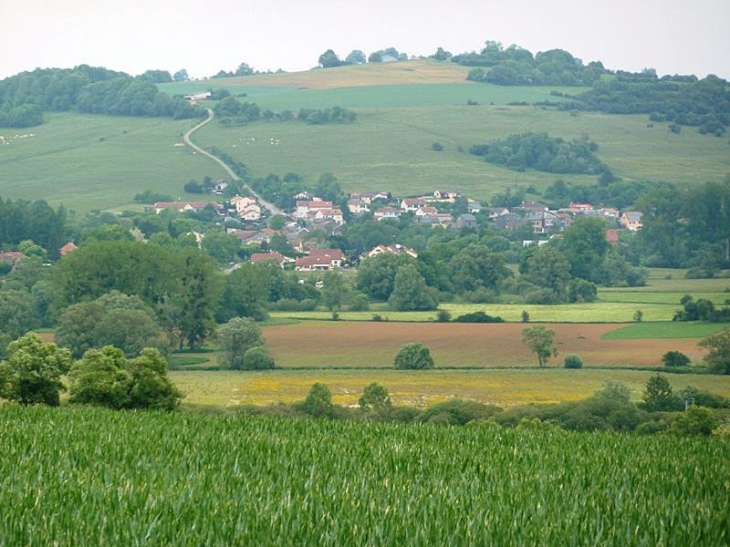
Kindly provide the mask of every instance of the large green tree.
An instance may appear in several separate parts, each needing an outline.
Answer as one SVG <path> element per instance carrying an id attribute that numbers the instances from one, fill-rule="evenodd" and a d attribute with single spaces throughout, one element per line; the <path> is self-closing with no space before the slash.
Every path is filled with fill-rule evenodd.
<path id="1" fill-rule="evenodd" d="M 234 370 L 244 370 L 249 368 L 245 358 L 248 351 L 253 348 L 262 347 L 265 343 L 262 336 L 260 327 L 250 318 L 237 317 L 232 319 L 217 329 L 216 337 L 221 351 L 217 362 L 224 368 Z"/>
<path id="2" fill-rule="evenodd" d="M 484 289 L 498 291 L 501 281 L 512 275 L 510 270 L 506 267 L 504 255 L 491 251 L 486 245 L 476 244 L 470 244 L 455 255 L 450 262 L 453 273 L 452 279 L 454 290 L 458 293 L 469 292 Z"/>
<path id="3" fill-rule="evenodd" d="M 557 351 L 554 345 L 555 333 L 553 330 L 542 326 L 536 326 L 523 329 L 523 341 L 536 355 L 538 359 L 538 363 L 540 367 L 546 366 L 548 359 L 552 356 L 557 356 Z"/>
<path id="4" fill-rule="evenodd" d="M 415 260 L 407 255 L 388 253 L 382 253 L 374 257 L 365 259 L 361 263 L 357 273 L 357 288 L 362 291 L 375 300 L 387 301 L 393 291 L 396 274 L 399 269 L 406 264 L 415 264 Z"/>
<path id="5" fill-rule="evenodd" d="M 595 282 L 600 282 L 601 266 L 609 245 L 605 236 L 606 225 L 602 219 L 587 217 L 575 221 L 570 227 L 566 229 L 561 240 L 560 249 L 565 256 L 570 266 L 570 272 L 573 277 L 578 277 Z"/>
<path id="6" fill-rule="evenodd" d="M 157 349 L 145 348 L 137 358 L 127 359 L 121 350 L 110 346 L 99 349 L 92 349 L 86 352 L 81 359 L 75 363 L 69 374 L 71 380 L 70 395 L 70 402 L 103 406 L 115 409 L 138 409 L 173 410 L 177 408 L 182 395 L 167 377 L 167 363 Z"/>
<path id="7" fill-rule="evenodd" d="M 708 351 L 704 358 L 705 361 L 713 370 L 722 374 L 730 374 L 730 328 L 726 328 L 701 340 L 699 344 L 702 347 L 707 349 Z"/>
<path id="8" fill-rule="evenodd" d="M 214 314 L 219 305 L 219 301 L 223 290 L 223 281 L 211 258 L 195 249 L 182 251 L 178 259 L 179 290 L 176 302 L 179 311 L 175 316 L 177 320 L 176 328 L 179 334 L 180 344 L 185 341 L 190 349 L 198 348 L 212 331 L 215 325 Z"/>
<path id="9" fill-rule="evenodd" d="M 570 280 L 570 268 L 568 262 L 563 254 L 558 250 L 550 246 L 544 246 L 535 249 L 530 255 L 527 261 L 526 270 L 524 277 L 533 284 L 553 291 L 557 300 L 561 301 L 565 301 L 567 297 L 567 287 Z"/>
<path id="10" fill-rule="evenodd" d="M 424 344 L 418 343 L 408 343 L 401 347 L 395 357 L 394 364 L 396 369 L 409 369 L 414 370 L 429 369 L 434 367 L 434 360 L 430 353 L 429 349 Z"/>
<path id="11" fill-rule="evenodd" d="M 406 264 L 399 268 L 395 276 L 393 290 L 388 300 L 389 307 L 399 311 L 428 310 L 436 309 L 438 305 L 438 300 L 436 295 L 436 291 L 427 287 L 424 279 L 414 264 Z"/>
<path id="12" fill-rule="evenodd" d="M 44 404 L 54 406 L 59 405 L 60 393 L 64 388 L 60 377 L 69 371 L 72 361 L 68 350 L 58 348 L 54 343 L 44 343 L 36 333 L 29 333 L 8 345 L 8 357 L 6 361 L 0 362 L 0 396 L 26 405 L 33 404 Z"/>

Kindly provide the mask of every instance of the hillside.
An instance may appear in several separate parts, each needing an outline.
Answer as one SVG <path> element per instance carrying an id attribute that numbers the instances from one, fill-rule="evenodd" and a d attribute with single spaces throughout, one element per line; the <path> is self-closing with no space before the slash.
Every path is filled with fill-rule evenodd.
<path id="1" fill-rule="evenodd" d="M 617 176 L 627 180 L 669 181 L 684 184 L 721 180 L 730 170 L 730 157 L 727 139 L 701 135 L 690 126 L 677 135 L 669 131 L 667 122 L 650 122 L 645 115 L 614 115 L 586 112 L 568 112 L 528 105 L 545 101 L 569 101 L 556 94 L 578 93 L 585 88 L 492 85 L 465 81 L 469 68 L 450 63 L 423 60 L 350 66 L 296 73 L 268 74 L 159 85 L 160 89 L 172 95 L 222 88 L 239 98 L 275 112 L 341 106 L 357 112 L 357 122 L 344 125 L 308 125 L 302 122 L 256 122 L 242 126 L 208 125 L 193 137 L 203 148 L 218 147 L 246 165 L 252 177 L 297 172 L 313 185 L 323 172 L 334 172 L 345 190 L 384 189 L 399 195 L 419 194 L 440 187 L 455 188 L 481 200 L 514 185 L 533 186 L 539 191 L 557 179 L 594 184 L 596 176 L 543 174 L 535 171 L 518 172 L 487 163 L 468 153 L 470 146 L 528 131 L 543 132 L 570 141 L 587 135 L 599 145 L 598 156 Z M 225 176 L 219 167 L 175 144 L 194 122 L 157 118 L 110 117 L 71 113 L 46 113 L 46 124 L 30 129 L 1 129 L 6 144 L 0 146 L 0 197 L 46 198 L 52 204 L 62 203 L 79 211 L 130 206 L 135 193 L 149 189 L 179 197 L 186 180 Z M 437 141 L 444 149 L 438 153 L 431 148 Z M 24 139 L 14 137 L 26 134 L 35 135 Z"/>

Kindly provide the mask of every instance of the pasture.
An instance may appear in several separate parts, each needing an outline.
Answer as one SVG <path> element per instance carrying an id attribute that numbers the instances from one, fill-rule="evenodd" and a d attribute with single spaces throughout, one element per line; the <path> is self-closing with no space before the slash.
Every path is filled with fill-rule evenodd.
<path id="1" fill-rule="evenodd" d="M 554 366 L 542 370 L 537 368 L 507 369 L 435 369 L 424 371 L 402 371 L 393 369 L 391 363 L 391 368 L 338 370 L 329 369 L 256 371 L 249 372 L 227 371 L 169 371 L 170 378 L 186 395 L 182 405 L 189 408 L 234 408 L 244 405 L 266 405 L 304 400 L 313 383 L 320 382 L 326 384 L 332 392 L 333 403 L 355 407 L 366 385 L 375 382 L 387 387 L 394 404 L 409 406 L 430 405 L 455 397 L 473 400 L 506 408 L 519 405 L 554 403 L 584 399 L 601 389 L 605 381 L 619 382 L 629 387 L 633 401 L 639 401 L 647 380 L 655 372 L 614 369 L 594 369 L 570 370 Z M 730 378 L 723 376 L 683 374 L 667 376 L 675 392 L 690 385 L 728 397 L 730 393 Z"/>
<path id="2" fill-rule="evenodd" d="M 51 409 L 4 405 L 0 407 L 0 498 L 3 511 L 0 544 L 11 545 L 333 545 L 474 544 L 486 539 L 500 545 L 595 543 L 605 545 L 696 545 L 727 544 L 730 532 L 726 513 L 730 446 L 724 439 L 577 433 L 472 426 L 460 428 L 319 420 L 284 420 L 261 417 L 231 418 L 204 415 L 119 412 L 85 408 Z"/>
<path id="3" fill-rule="evenodd" d="M 659 124 L 648 128 L 644 116 L 614 116 L 584 113 L 577 116 L 528 106 L 463 106 L 377 107 L 357 109 L 358 119 L 354 124 L 313 126 L 295 122 L 278 123 L 260 122 L 234 128 L 211 123 L 195 135 L 196 142 L 204 147 L 217 146 L 245 164 L 254 176 L 295 172 L 313 183 L 325 172 L 335 173 L 345 191 L 369 189 L 388 190 L 397 195 L 417 195 L 445 186 L 457 188 L 473 198 L 484 199 L 508 187 L 533 185 L 541 191 L 558 178 L 577 183 L 594 183 L 596 178 L 583 175 L 560 175 L 530 171 L 521 173 L 487 163 L 467 153 L 470 145 L 487 143 L 493 139 L 528 131 L 541 131 L 570 140 L 587 135 L 599 144 L 598 154 L 614 173 L 624 179 L 696 183 L 721 180 L 730 169 L 727 142 L 687 131 L 675 136 Z M 435 141 L 444 147 L 439 153 L 431 149 Z M 344 103 L 334 98 L 328 106 Z"/>
<path id="4" fill-rule="evenodd" d="M 181 145 L 183 133 L 197 122 L 193 120 L 176 121 L 164 118 L 139 118 L 73 114 L 46 113 L 47 124 L 27 129 L 0 129 L 0 134 L 9 139 L 9 144 L 0 145 L 0 196 L 5 199 L 43 199 L 55 206 L 62 204 L 82 214 L 93 209 L 114 209 L 132 204 L 134 195 L 148 189 L 176 197 L 184 196 L 183 185 L 190 179 L 201 180 L 204 176 L 223 177 L 224 171 L 210 160 L 194 155 L 190 149 Z M 16 135 L 28 135 L 24 138 L 12 138 Z M 185 199 L 194 199 L 189 194 Z"/>

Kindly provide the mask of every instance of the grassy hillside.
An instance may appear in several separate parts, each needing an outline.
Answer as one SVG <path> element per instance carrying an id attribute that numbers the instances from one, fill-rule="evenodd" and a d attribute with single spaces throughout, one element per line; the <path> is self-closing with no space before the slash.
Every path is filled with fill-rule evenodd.
<path id="1" fill-rule="evenodd" d="M 287 74 L 273 74 L 168 84 L 160 87 L 173 95 L 221 87 L 273 111 L 344 106 L 359 113 L 355 124 L 336 126 L 310 126 L 298 122 L 282 123 L 258 122 L 241 128 L 209 124 L 194 137 L 204 147 L 218 146 L 245 164 L 254 176 L 297 172 L 313 183 L 324 171 L 336 174 L 345 190 L 386 189 L 398 195 L 412 195 L 442 187 L 457 188 L 476 198 L 487 198 L 506 187 L 533 185 L 540 190 L 561 176 L 534 172 L 519 173 L 485 163 L 467 152 L 471 145 L 525 131 L 544 131 L 567 140 L 587 135 L 599 144 L 599 156 L 620 178 L 695 183 L 722 179 L 730 170 L 730 149 L 726 139 L 702 136 L 689 127 L 676 136 L 659 122 L 650 127 L 645 116 L 614 116 L 584 113 L 577 115 L 529 106 L 508 106 L 513 102 L 532 102 L 557 99 L 549 93 L 566 88 L 507 87 L 467 82 L 465 67 L 431 61 L 412 61 L 399 63 L 352 66 Z M 31 130 L 1 130 L 7 144 L 0 145 L 0 197 L 42 198 L 81 211 L 129 206 L 135 193 L 149 188 L 178 197 L 187 179 L 224 175 L 215 164 L 175 145 L 192 122 L 161 119 L 109 117 L 74 114 L 47 114 L 47 123 Z M 595 183 L 595 177 L 562 176 L 567 181 Z M 445 146 L 442 152 L 432 151 L 434 141 Z M 25 140 L 13 137 L 32 133 Z"/>
<path id="2" fill-rule="evenodd" d="M 135 118 L 72 114 L 46 114 L 47 124 L 29 129 L 0 129 L 7 144 L 0 144 L 0 196 L 7 198 L 45 199 L 53 205 L 64 203 L 68 208 L 83 212 L 93 209 L 106 209 L 131 204 L 135 193 L 150 189 L 176 196 L 183 195 L 183 184 L 192 178 L 200 180 L 205 175 L 224 176 L 223 170 L 208 160 L 194 155 L 185 146 L 176 146 L 182 139 L 182 134 L 196 122 L 191 120 L 177 121 L 161 118 Z"/>

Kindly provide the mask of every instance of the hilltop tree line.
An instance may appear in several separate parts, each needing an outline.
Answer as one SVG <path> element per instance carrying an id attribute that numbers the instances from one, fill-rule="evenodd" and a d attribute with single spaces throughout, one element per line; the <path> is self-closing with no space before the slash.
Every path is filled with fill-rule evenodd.
<path id="1" fill-rule="evenodd" d="M 116 72 L 104 68 L 81 65 L 73 69 L 37 69 L 31 72 L 24 72 L 0 81 L 0 127 L 28 127 L 43 124 L 43 112 L 50 111 L 60 112 L 73 111 L 97 114 L 160 117 L 172 117 L 176 119 L 196 118 L 204 115 L 204 109 L 189 104 L 183 97 L 173 97 L 158 91 L 155 83 L 161 79 L 157 71 L 149 71 L 136 78 L 121 72 Z"/>

